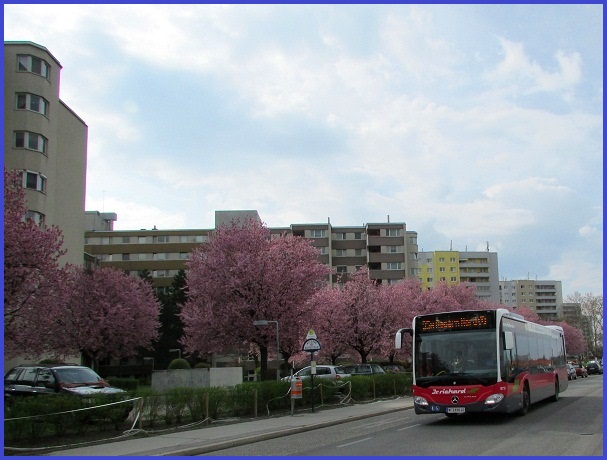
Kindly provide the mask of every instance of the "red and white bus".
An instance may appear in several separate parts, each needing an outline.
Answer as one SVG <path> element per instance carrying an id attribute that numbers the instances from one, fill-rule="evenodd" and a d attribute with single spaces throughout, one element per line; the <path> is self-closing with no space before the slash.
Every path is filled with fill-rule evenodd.
<path id="1" fill-rule="evenodd" d="M 430 414 L 443 413 L 449 416 L 467 413 L 482 413 L 497 412 L 526 414 L 530 405 L 547 398 L 557 401 L 560 395 L 568 386 L 565 343 L 563 329 L 557 326 L 544 326 L 527 321 L 521 316 L 502 308 L 494 310 L 466 310 L 416 316 L 413 320 L 412 328 L 403 328 L 396 333 L 395 344 L 397 349 L 401 348 L 404 332 L 412 335 L 414 409 L 417 414 Z"/>

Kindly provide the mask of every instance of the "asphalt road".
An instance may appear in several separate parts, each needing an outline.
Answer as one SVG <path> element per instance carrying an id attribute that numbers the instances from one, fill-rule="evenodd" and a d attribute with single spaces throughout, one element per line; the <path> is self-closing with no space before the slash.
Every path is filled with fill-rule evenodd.
<path id="1" fill-rule="evenodd" d="M 416 415 L 412 409 L 358 421 L 215 452 L 208 454 L 214 456 L 285 456 L 289 455 L 306 456 L 462 456 L 603 456 L 603 375 L 593 375 L 588 378 L 571 381 L 558 402 L 545 401 L 533 405 L 526 416 L 498 415 L 487 416 L 471 415 L 449 418 L 442 415 Z"/>

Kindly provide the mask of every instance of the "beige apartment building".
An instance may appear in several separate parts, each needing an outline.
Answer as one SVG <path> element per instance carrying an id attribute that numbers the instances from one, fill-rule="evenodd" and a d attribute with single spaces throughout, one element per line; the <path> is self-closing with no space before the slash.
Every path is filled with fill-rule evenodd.
<path id="1" fill-rule="evenodd" d="M 417 250 L 417 232 L 407 230 L 405 223 L 370 223 L 359 226 L 334 227 L 328 219 L 327 223 L 309 224 L 293 224 L 288 227 L 269 228 L 272 235 L 285 234 L 306 237 L 319 251 L 319 260 L 334 269 L 334 273 L 328 281 L 334 283 L 365 265 L 369 267 L 371 278 L 383 283 L 393 283 L 408 277 L 418 277 Z M 87 230 L 85 236 L 85 251 L 99 260 L 102 266 L 113 266 L 137 276 L 143 270 L 151 271 L 156 289 L 163 289 L 171 285 L 173 278 L 181 269 L 185 269 L 190 252 L 197 246 L 205 242 L 216 228 L 233 219 L 252 217 L 260 220 L 257 211 L 215 211 L 215 229 L 179 229 L 175 230 L 149 229 L 112 231 L 115 214 L 87 211 Z"/>
<path id="2" fill-rule="evenodd" d="M 58 226 L 65 237 L 63 247 L 67 252 L 61 262 L 80 265 L 84 264 L 84 221 L 88 126 L 59 98 L 61 64 L 46 48 L 31 42 L 4 42 L 4 161 L 7 169 L 20 171 L 27 199 L 28 217 L 39 223 Z"/>
<path id="3" fill-rule="evenodd" d="M 520 306 L 526 307 L 533 311 L 543 319 L 556 319 L 563 316 L 562 281 L 548 280 L 527 280 L 508 280 L 500 281 L 500 287 L 501 303 L 508 307 L 516 308 Z"/>

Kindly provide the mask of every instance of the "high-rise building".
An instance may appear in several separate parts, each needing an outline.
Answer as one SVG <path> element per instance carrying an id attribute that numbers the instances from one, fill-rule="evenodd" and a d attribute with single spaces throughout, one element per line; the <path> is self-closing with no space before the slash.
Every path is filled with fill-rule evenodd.
<path id="1" fill-rule="evenodd" d="M 423 289 L 430 289 L 440 282 L 444 282 L 448 284 L 469 283 L 476 287 L 476 297 L 481 300 L 494 303 L 499 303 L 499 284 L 498 261 L 497 253 L 485 251 L 473 252 L 463 252 L 451 250 L 447 251 L 419 252 L 419 263 L 420 279 Z"/>
<path id="2" fill-rule="evenodd" d="M 4 42 L 4 159 L 7 170 L 18 170 L 26 193 L 28 218 L 48 226 L 55 225 L 61 229 L 64 239 L 63 247 L 67 252 L 60 262 L 82 265 L 84 261 L 84 216 L 88 126 L 59 98 L 61 64 L 46 48 L 31 42 Z"/>
<path id="3" fill-rule="evenodd" d="M 556 319 L 563 316 L 562 284 L 561 281 L 549 280 L 527 280 L 505 280 L 499 282 L 501 298 L 500 302 L 506 306 L 515 309 L 519 307 L 526 307 L 533 311 L 543 319 Z"/>
<path id="4" fill-rule="evenodd" d="M 369 268 L 371 278 L 383 283 L 393 283 L 408 277 L 418 277 L 417 256 L 417 233 L 406 229 L 406 223 L 370 223 L 359 226 L 335 227 L 328 223 L 294 224 L 288 227 L 269 228 L 271 235 L 287 234 L 304 237 L 310 240 L 312 245 L 319 249 L 319 260 L 335 269 L 335 273 L 328 282 L 338 282 L 365 265 Z M 227 224 L 233 219 L 253 218 L 260 220 L 257 211 L 215 211 L 215 229 L 185 229 L 173 230 L 151 229 L 114 231 L 106 229 L 87 228 L 85 248 L 86 252 L 99 259 L 101 266 L 114 266 L 135 276 L 146 269 L 152 274 L 155 286 L 160 289 L 168 287 L 179 270 L 185 269 L 189 254 L 195 247 L 208 240 L 210 234 L 221 225 Z M 99 221 L 91 218 L 88 222 L 96 222 L 99 228 Z"/>

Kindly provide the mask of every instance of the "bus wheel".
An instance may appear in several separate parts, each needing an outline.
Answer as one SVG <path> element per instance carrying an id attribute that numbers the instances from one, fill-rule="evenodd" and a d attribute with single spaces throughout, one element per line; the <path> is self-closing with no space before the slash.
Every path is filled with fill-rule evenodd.
<path id="1" fill-rule="evenodd" d="M 559 392 L 559 383 L 558 379 L 556 380 L 555 381 L 555 392 L 551 399 L 551 401 L 556 402 L 559 400 L 560 393 Z"/>
<path id="2" fill-rule="evenodd" d="M 518 413 L 521 417 L 527 414 L 530 404 L 530 395 L 529 388 L 527 383 L 525 383 L 522 393 L 522 406 Z"/>

